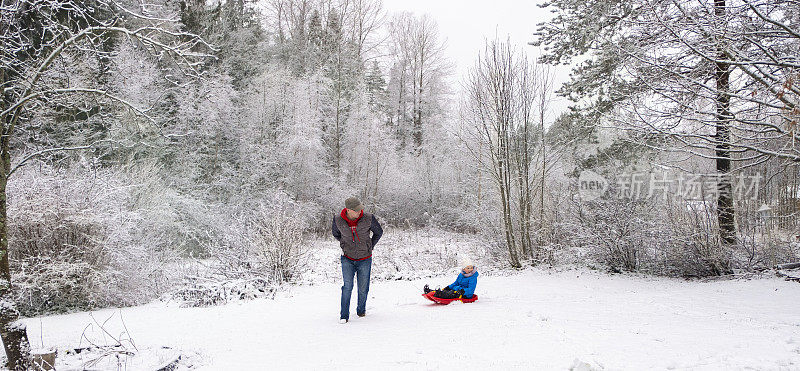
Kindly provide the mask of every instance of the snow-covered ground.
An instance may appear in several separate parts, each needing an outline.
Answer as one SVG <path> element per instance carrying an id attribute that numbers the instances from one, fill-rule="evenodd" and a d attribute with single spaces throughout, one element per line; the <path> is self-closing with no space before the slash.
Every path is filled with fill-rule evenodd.
<path id="1" fill-rule="evenodd" d="M 372 282 L 366 318 L 352 316 L 350 324 L 338 324 L 339 283 L 331 282 L 292 287 L 273 300 L 252 300 L 205 308 L 181 308 L 173 303 L 154 303 L 144 306 L 27 319 L 28 331 L 34 346 L 53 346 L 61 350 L 87 345 L 87 341 L 113 343 L 112 337 L 132 340 L 142 357 L 126 357 L 110 352 L 94 369 L 115 369 L 118 362 L 127 370 L 152 369 L 182 353 L 184 368 L 209 370 L 306 369 L 563 369 L 587 367 L 608 370 L 641 370 L 668 369 L 717 370 L 725 369 L 800 370 L 800 284 L 773 278 L 703 282 L 607 274 L 586 270 L 562 270 L 532 269 L 513 275 L 481 275 L 478 286 L 479 302 L 468 304 L 434 305 L 420 296 L 421 287 L 426 283 L 445 286 L 455 278 L 455 267 L 452 274 L 417 280 L 391 280 Z M 96 353 L 59 357 L 59 370 L 74 368 L 100 355 Z M 107 320 L 104 334 L 97 325 Z M 127 348 L 135 351 L 130 341 L 124 341 Z"/>

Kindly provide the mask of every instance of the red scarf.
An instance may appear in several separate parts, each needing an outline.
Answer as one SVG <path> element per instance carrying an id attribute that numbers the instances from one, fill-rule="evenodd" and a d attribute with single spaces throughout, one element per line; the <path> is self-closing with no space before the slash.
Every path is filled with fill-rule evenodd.
<path id="1" fill-rule="evenodd" d="M 353 242 L 356 242 L 356 238 L 360 243 L 360 237 L 358 236 L 356 228 L 359 221 L 363 215 L 363 210 L 361 210 L 358 217 L 354 220 L 348 219 L 347 214 L 347 210 L 345 207 L 341 212 L 341 216 L 347 223 L 351 230 Z"/>

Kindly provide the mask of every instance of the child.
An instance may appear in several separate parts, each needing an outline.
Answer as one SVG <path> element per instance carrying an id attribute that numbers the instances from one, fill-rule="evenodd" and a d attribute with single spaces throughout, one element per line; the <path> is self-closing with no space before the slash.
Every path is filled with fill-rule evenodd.
<path id="1" fill-rule="evenodd" d="M 463 298 L 467 299 L 472 298 L 476 287 L 478 274 L 477 269 L 473 264 L 468 264 L 462 269 L 455 282 L 442 289 L 437 289 L 433 295 L 434 297 L 446 299 L 454 299 Z M 426 294 L 433 290 L 429 289 L 428 285 L 425 285 L 424 292 Z"/>

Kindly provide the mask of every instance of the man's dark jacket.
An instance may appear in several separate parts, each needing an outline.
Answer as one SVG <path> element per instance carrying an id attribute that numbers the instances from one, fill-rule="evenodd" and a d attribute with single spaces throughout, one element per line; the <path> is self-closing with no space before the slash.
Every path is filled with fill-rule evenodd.
<path id="1" fill-rule="evenodd" d="M 340 214 L 333 217 L 332 228 L 332 234 L 339 242 L 344 255 L 351 260 L 362 260 L 371 256 L 373 248 L 384 233 L 376 217 L 372 213 L 363 212 L 362 216 L 358 221 L 356 228 L 356 234 L 352 233 L 347 221 L 343 219 Z"/>

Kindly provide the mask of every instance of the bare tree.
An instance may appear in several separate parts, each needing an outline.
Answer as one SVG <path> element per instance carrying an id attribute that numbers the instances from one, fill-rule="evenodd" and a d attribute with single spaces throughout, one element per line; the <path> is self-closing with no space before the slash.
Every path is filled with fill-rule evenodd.
<path id="1" fill-rule="evenodd" d="M 394 127 L 398 138 L 401 142 L 401 146 L 405 146 L 406 139 L 405 128 L 405 124 L 411 117 L 408 109 L 411 93 L 409 90 L 411 51 L 405 42 L 405 35 L 410 34 L 413 20 L 411 13 L 402 13 L 394 16 L 388 25 L 390 36 L 389 50 L 393 60 L 390 70 L 390 78 L 388 86 L 391 101 L 390 106 L 389 118 L 390 122 Z"/>
<path id="2" fill-rule="evenodd" d="M 376 53 L 383 40 L 377 37 L 380 28 L 383 24 L 385 20 L 385 15 L 382 2 L 374 0 L 345 0 L 344 3 L 351 3 L 346 9 L 350 10 L 342 13 L 344 27 L 347 39 L 355 46 L 355 52 L 358 59 L 365 60 L 377 57 Z"/>
<path id="3" fill-rule="evenodd" d="M 517 121 L 515 139 L 515 166 L 518 176 L 518 202 L 521 236 L 521 249 L 523 256 L 539 261 L 540 250 L 538 246 L 545 242 L 541 237 L 534 243 L 531 237 L 534 222 L 538 228 L 538 236 L 546 235 L 545 200 L 546 181 L 548 172 L 553 166 L 552 162 L 559 157 L 560 151 L 555 151 L 551 154 L 547 153 L 546 128 L 548 111 L 554 91 L 552 70 L 549 66 L 528 61 L 523 53 L 519 58 L 519 87 L 517 91 L 519 97 L 515 117 Z M 539 205 L 538 215 L 533 213 L 533 207 L 537 200 Z M 538 188 L 539 200 L 533 199 Z M 539 140 L 535 138 L 538 134 Z M 541 166 L 540 170 L 535 168 Z"/>
<path id="4" fill-rule="evenodd" d="M 396 125 L 402 125 L 409 120 L 411 137 L 415 151 L 419 151 L 423 143 L 425 121 L 443 93 L 443 78 L 450 73 L 451 65 L 444 56 L 445 44 L 440 38 L 438 28 L 434 20 L 426 14 L 418 18 L 409 13 L 402 13 L 395 16 L 390 23 L 390 40 L 392 51 L 392 62 L 394 75 L 390 81 L 390 90 L 397 93 L 397 105 L 394 110 L 397 114 Z M 407 105 L 410 100 L 410 113 Z"/>
<path id="5" fill-rule="evenodd" d="M 149 118 L 147 110 L 132 104 L 100 86 L 89 86 L 62 84 L 46 77 L 55 60 L 69 55 L 93 56 L 108 60 L 114 56 L 98 46 L 108 35 L 121 35 L 158 58 L 166 66 L 182 71 L 187 78 L 199 76 L 198 68 L 201 59 L 207 55 L 194 51 L 208 47 L 197 36 L 180 31 L 176 20 L 168 18 L 152 7 L 139 14 L 114 1 L 97 0 L 92 2 L 43 0 L 37 1 L 3 0 L 0 9 L 2 20 L 0 30 L 3 46 L 0 55 L 3 65 L 0 75 L 0 87 L 3 93 L 0 103 L 0 123 L 3 127 L 0 142 L 0 275 L 3 281 L 0 286 L 0 331 L 10 369 L 27 369 L 29 362 L 28 352 L 29 346 L 24 325 L 18 320 L 19 314 L 11 298 L 12 282 L 9 266 L 7 203 L 6 188 L 11 175 L 29 160 L 53 151 L 76 150 L 93 147 L 91 143 L 82 146 L 49 148 L 27 155 L 16 163 L 12 163 L 16 149 L 12 143 L 16 133 L 25 128 L 27 110 L 41 106 L 50 99 L 91 95 L 103 98 L 130 109 L 140 117 Z M 103 19 L 98 16 L 98 8 L 115 12 L 128 20 L 124 25 L 114 19 Z"/>
<path id="6" fill-rule="evenodd" d="M 383 21 L 384 13 L 380 2 L 373 0 L 271 0 L 267 7 L 267 20 L 277 28 L 285 62 L 298 75 L 324 74 L 328 79 L 325 91 L 326 98 L 322 108 L 326 114 L 322 121 L 322 131 L 326 133 L 326 145 L 328 149 L 329 164 L 335 172 L 339 172 L 342 163 L 345 127 L 353 108 L 357 87 L 365 70 L 364 61 L 374 57 L 378 46 L 377 33 Z"/>
<path id="7" fill-rule="evenodd" d="M 534 139 L 534 124 L 535 106 L 536 102 L 535 95 L 538 81 L 524 55 L 520 56 L 518 86 L 514 91 L 518 96 L 514 115 L 517 122 L 514 128 L 514 155 L 517 183 L 517 202 L 519 221 L 521 253 L 523 257 L 527 258 L 531 256 L 533 247 L 531 238 L 532 188 L 533 175 L 531 171 L 532 165 L 532 153 L 535 146 Z"/>
<path id="8" fill-rule="evenodd" d="M 508 44 L 499 43 L 495 40 L 486 44 L 483 54 L 479 58 L 471 72 L 467 84 L 469 98 L 468 102 L 469 118 L 474 121 L 480 142 L 484 144 L 487 151 L 489 164 L 480 165 L 484 168 L 488 169 L 496 185 L 500 200 L 504 233 L 509 255 L 510 264 L 514 267 L 521 267 L 512 217 L 512 152 L 516 93 L 518 74 L 514 53 Z"/>
<path id="9" fill-rule="evenodd" d="M 546 139 L 544 135 L 549 105 L 553 92 L 553 78 L 551 69 L 544 65 L 531 62 L 524 52 L 514 50 L 509 41 L 503 42 L 494 40 L 486 42 L 484 52 L 480 54 L 466 84 L 467 97 L 462 110 L 462 120 L 469 122 L 467 130 L 472 130 L 472 137 L 462 137 L 463 141 L 472 143 L 465 146 L 477 164 L 479 173 L 486 172 L 490 175 L 497 190 L 502 212 L 502 222 L 511 265 L 520 268 L 522 260 L 539 261 L 540 249 L 533 241 L 534 227 L 544 228 L 543 192 L 538 201 L 534 198 L 538 191 L 544 192 L 545 180 L 555 161 L 563 152 L 563 148 L 548 154 L 545 150 Z M 538 215 L 534 214 L 534 205 L 538 202 L 542 205 Z"/>

